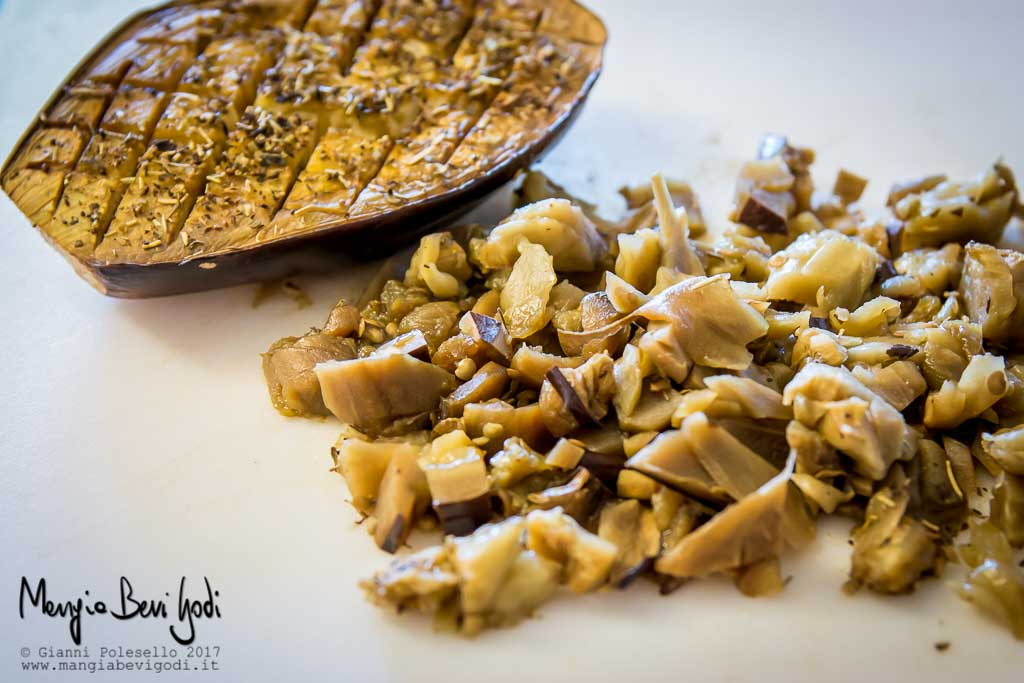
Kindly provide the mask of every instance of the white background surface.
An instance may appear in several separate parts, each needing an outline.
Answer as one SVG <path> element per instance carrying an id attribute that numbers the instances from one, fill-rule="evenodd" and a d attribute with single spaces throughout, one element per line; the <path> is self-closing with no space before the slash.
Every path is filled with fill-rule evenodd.
<path id="1" fill-rule="evenodd" d="M 335 424 L 282 419 L 269 407 L 257 356 L 275 339 L 319 322 L 337 296 L 356 296 L 366 269 L 300 280 L 316 304 L 302 311 L 283 297 L 251 309 L 253 286 L 163 300 L 119 301 L 102 297 L 77 278 L 3 196 L 0 200 L 0 366 L 6 395 L 0 429 L 0 680 L 22 680 L 20 647 L 70 646 L 63 620 L 17 617 L 19 579 L 47 577 L 53 599 L 77 599 L 83 591 L 114 603 L 120 575 L 129 576 L 138 593 L 155 598 L 176 590 L 178 577 L 209 577 L 221 594 L 222 620 L 199 624 L 198 644 L 221 646 L 221 673 L 182 673 L 181 680 L 635 680 L 970 680 L 1022 680 L 1024 647 L 932 580 L 911 597 L 888 599 L 839 592 L 848 567 L 847 524 L 828 525 L 813 550 L 783 563 L 794 579 L 781 598 L 746 600 L 723 581 L 694 584 L 665 599 L 643 584 L 625 592 L 559 599 L 533 621 L 471 641 L 432 633 L 427 622 L 393 616 L 364 604 L 354 582 L 388 561 L 354 523 L 343 482 L 328 471 Z M 580 121 L 543 165 L 548 172 L 589 196 L 607 198 L 620 185 L 659 170 L 694 181 L 712 225 L 722 225 L 738 163 L 751 155 L 762 132 L 779 131 L 819 150 L 818 183 L 830 183 L 839 163 L 871 177 L 869 199 L 880 200 L 891 181 L 931 171 L 972 174 L 1001 154 L 1023 172 L 1021 3 L 695 2 L 591 0 L 612 33 L 604 72 Z M 49 93 L 91 45 L 140 3 L 127 0 L 0 0 L 0 155 L 5 155 Z M 171 645 L 166 623 L 84 618 L 83 637 L 95 659 L 101 645 Z M 90 680 L 136 680 L 123 674 L 99 674 Z M 953 643 L 943 655 L 932 647 L 939 640 Z"/>

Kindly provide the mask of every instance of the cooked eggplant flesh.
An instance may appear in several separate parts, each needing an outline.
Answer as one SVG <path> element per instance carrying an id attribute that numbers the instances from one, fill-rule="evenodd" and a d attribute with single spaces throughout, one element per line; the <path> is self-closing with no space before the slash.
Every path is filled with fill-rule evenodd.
<path id="1" fill-rule="evenodd" d="M 770 595 L 784 589 L 782 566 L 791 551 L 811 543 L 820 515 L 855 518 L 847 588 L 894 594 L 911 592 L 925 577 L 940 575 L 964 523 L 990 510 L 971 562 L 960 593 L 1018 628 L 1022 615 L 1007 553 L 1024 542 L 1024 364 L 1016 353 L 1022 253 L 976 241 L 961 246 L 962 232 L 896 254 L 859 209 L 865 179 L 844 171 L 825 199 L 812 199 L 811 152 L 775 139 L 742 173 L 739 193 L 778 201 L 786 220 L 773 226 L 753 220 L 706 243 L 692 236 L 667 182 L 656 174 L 649 192 L 630 190 L 634 202 L 650 203 L 654 222 L 606 219 L 559 186 L 527 176 L 516 213 L 489 231 L 478 227 L 427 236 L 394 278 L 375 282 L 357 307 L 341 301 L 323 328 L 271 348 L 283 355 L 267 374 L 273 399 L 294 414 L 334 413 L 345 425 L 333 452 L 354 504 L 383 548 L 395 552 L 415 524 L 444 531 L 442 544 L 397 562 L 363 585 L 376 603 L 423 611 L 464 633 L 511 624 L 531 613 L 563 584 L 578 592 L 630 585 L 645 575 L 666 587 L 712 575 L 728 576 L 748 596 Z M 1013 176 L 998 167 L 972 196 L 959 184 L 955 201 L 1005 201 Z M 897 207 L 923 194 L 953 192 L 953 186 L 931 181 L 905 189 Z M 315 361 L 316 353 L 341 345 L 345 358 Z M 978 462 L 996 479 L 991 487 L 975 471 Z"/>
<path id="2" fill-rule="evenodd" d="M 267 0 L 256 2 L 176 0 L 133 17 L 86 58 L 62 85 L 0 171 L 2 187 L 27 217 L 93 286 L 110 295 L 134 298 L 197 290 L 289 275 L 299 268 L 321 268 L 341 247 L 358 255 L 399 245 L 447 217 L 463 213 L 487 191 L 495 190 L 555 140 L 574 117 L 600 71 L 605 32 L 599 20 L 573 0 L 448 0 L 442 4 L 405 0 Z M 166 140 L 188 147 L 189 161 L 182 167 L 150 153 L 90 186 L 77 155 L 88 141 L 109 133 L 137 136 L 143 149 Z M 606 246 L 588 221 L 586 253 L 567 256 L 589 271 Z M 56 208 L 66 194 L 74 205 L 59 216 Z M 72 210 L 85 229 L 67 229 Z M 67 174 L 75 181 L 69 194 L 62 189 Z"/>

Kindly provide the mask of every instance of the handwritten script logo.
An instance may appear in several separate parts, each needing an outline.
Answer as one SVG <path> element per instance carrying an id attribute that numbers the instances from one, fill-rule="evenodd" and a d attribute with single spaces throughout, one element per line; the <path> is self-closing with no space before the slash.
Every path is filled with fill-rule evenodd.
<path id="1" fill-rule="evenodd" d="M 21 618 L 26 619 L 26 607 L 35 607 L 42 615 L 53 618 L 67 619 L 69 632 L 74 643 L 79 646 L 82 641 L 82 616 L 109 616 L 119 620 L 148 619 L 177 620 L 168 628 L 172 638 L 181 645 L 190 645 L 196 640 L 196 620 L 221 618 L 221 611 L 216 601 L 220 593 L 212 588 L 210 581 L 204 576 L 203 583 L 205 588 L 199 597 L 189 596 L 186 587 L 186 578 L 182 577 L 179 583 L 177 595 L 177 610 L 172 612 L 163 599 L 146 599 L 137 597 L 128 577 L 120 577 L 118 602 L 110 607 L 105 601 L 92 598 L 88 589 L 75 600 L 53 600 L 48 596 L 46 578 L 40 578 L 34 587 L 24 575 L 21 580 L 19 600 L 19 613 Z M 171 594 L 167 591 L 163 596 L 170 598 Z"/>

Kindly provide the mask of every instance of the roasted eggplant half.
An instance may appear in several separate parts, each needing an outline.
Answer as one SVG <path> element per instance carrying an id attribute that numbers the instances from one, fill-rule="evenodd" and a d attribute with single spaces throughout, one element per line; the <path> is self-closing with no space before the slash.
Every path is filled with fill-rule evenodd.
<path id="1" fill-rule="evenodd" d="M 415 0 L 178 0 L 129 18 L 83 60 L 42 109 L 0 170 L 1 186 L 26 217 L 90 284 L 107 295 L 130 298 L 160 296 L 275 278 L 385 253 L 464 214 L 550 147 L 574 120 L 599 72 L 606 35 L 600 20 L 573 0 L 447 0 L 441 4 Z"/>

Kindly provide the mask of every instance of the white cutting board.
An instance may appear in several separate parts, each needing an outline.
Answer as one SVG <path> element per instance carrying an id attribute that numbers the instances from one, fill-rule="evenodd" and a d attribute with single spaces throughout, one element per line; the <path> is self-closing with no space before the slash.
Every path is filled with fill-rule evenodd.
<path id="1" fill-rule="evenodd" d="M 426 620 L 394 616 L 364 603 L 354 583 L 388 561 L 357 526 L 341 479 L 327 470 L 336 424 L 283 419 L 270 408 L 257 357 L 273 340 L 319 322 L 338 296 L 356 296 L 369 267 L 299 281 L 315 300 L 305 311 L 282 297 L 252 309 L 253 286 L 161 300 L 119 301 L 97 295 L 45 244 L 5 197 L 0 202 L 0 375 L 6 390 L 0 429 L 0 680 L 47 679 L 53 674 L 24 674 L 21 663 L 37 660 L 40 645 L 70 646 L 64 620 L 17 614 L 20 577 L 48 578 L 51 599 L 76 599 L 88 588 L 93 597 L 116 603 L 119 576 L 128 576 L 139 596 L 175 595 L 179 577 L 209 578 L 219 592 L 220 619 L 198 624 L 197 645 L 219 647 L 220 674 L 202 672 L 209 680 L 474 681 L 573 680 L 842 680 L 1021 681 L 1024 645 L 957 599 L 942 581 L 929 581 L 913 596 L 890 599 L 840 593 L 848 565 L 847 523 L 825 525 L 813 550 L 783 562 L 792 582 L 780 598 L 744 599 L 726 581 L 704 581 L 662 598 L 648 585 L 578 599 L 568 595 L 543 609 L 541 618 L 471 640 L 433 634 Z M 928 172 L 972 174 L 1000 155 L 1024 172 L 1021 2 L 695 2 L 591 0 L 611 31 L 605 69 L 584 114 L 542 168 L 589 197 L 611 200 L 614 189 L 658 170 L 694 181 L 712 225 L 722 226 L 736 169 L 765 131 L 782 132 L 819 150 L 818 183 L 830 183 L 840 163 L 871 178 L 869 200 L 880 202 L 890 181 Z M 0 0 L 0 153 L 6 153 L 48 94 L 93 43 L 142 2 L 127 0 Z M 95 661 L 100 646 L 172 646 L 166 622 L 84 617 L 83 639 Z M 160 680 L 198 680 L 193 673 L 148 675 Z M 109 673 L 82 680 L 137 680 Z M 952 646 L 941 655 L 933 646 L 941 640 Z"/>

